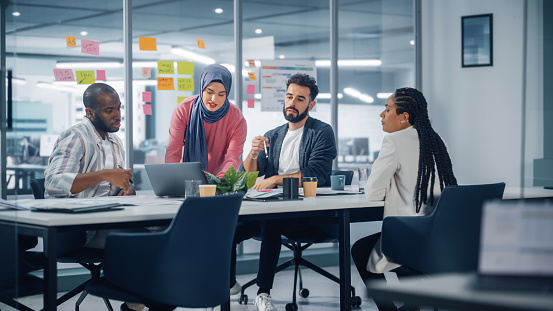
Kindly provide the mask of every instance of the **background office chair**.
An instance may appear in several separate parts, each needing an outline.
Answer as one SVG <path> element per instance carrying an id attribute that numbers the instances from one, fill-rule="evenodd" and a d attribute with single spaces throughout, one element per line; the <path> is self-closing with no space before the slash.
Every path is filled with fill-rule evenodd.
<path id="1" fill-rule="evenodd" d="M 104 277 L 92 280 L 86 288 L 90 294 L 106 298 L 146 304 L 151 310 L 171 310 L 176 307 L 197 308 L 213 307 L 229 302 L 230 262 L 234 233 L 244 193 L 203 198 L 195 197 L 185 199 L 171 225 L 164 232 L 150 233 L 122 233 L 110 234 L 107 238 L 105 246 Z"/>
<path id="2" fill-rule="evenodd" d="M 502 199 L 505 183 L 496 183 L 496 184 L 449 186 L 444 189 L 434 210 L 430 215 L 417 217 L 388 217 L 383 220 L 382 231 L 382 251 L 392 261 L 412 270 L 425 274 L 474 271 L 477 269 L 482 206 L 484 199 Z"/>
<path id="3" fill-rule="evenodd" d="M 32 309 L 16 301 L 15 298 L 38 294 L 42 292 L 43 288 L 43 280 L 27 273 L 39 269 L 43 266 L 44 258 L 41 253 L 20 251 L 19 248 L 16 232 L 14 228 L 10 229 L 2 228 L 0 231 L 0 250 L 2 254 L 0 257 L 0 302 L 18 310 L 25 311 L 32 311 Z"/>
<path id="4" fill-rule="evenodd" d="M 77 263 L 89 270 L 91 274 L 91 278 L 81 284 L 58 298 L 57 305 L 60 305 L 73 297 L 79 293 L 82 293 L 76 302 L 75 308 L 78 310 L 80 305 L 87 295 L 85 288 L 87 283 L 92 279 L 100 277 L 102 267 L 102 263 L 104 255 L 104 250 L 100 249 L 82 247 L 63 254 L 58 258 L 58 262 L 65 263 Z M 64 233 L 62 232 L 58 234 L 60 241 L 71 242 L 66 244 L 79 244 L 84 245 L 86 241 L 86 234 L 84 231 L 77 234 L 76 236 L 74 232 Z M 35 199 L 45 199 L 45 178 L 35 179 L 30 180 L 30 184 Z"/>
<path id="5" fill-rule="evenodd" d="M 282 238 L 282 245 L 289 249 L 293 252 L 293 258 L 279 265 L 276 269 L 276 273 L 294 265 L 295 270 L 294 277 L 294 283 L 292 295 L 292 302 L 286 305 L 286 311 L 294 311 L 298 310 L 296 295 L 297 282 L 299 276 L 299 289 L 298 293 L 302 298 L 307 298 L 310 293 L 308 289 L 303 287 L 303 283 L 300 266 L 304 266 L 333 281 L 339 283 L 340 279 L 316 265 L 302 257 L 302 252 L 315 243 L 337 243 L 338 229 L 338 225 L 328 223 L 324 224 L 310 223 L 307 221 L 309 228 L 304 230 L 284 235 Z M 241 304 L 247 304 L 248 298 L 244 290 L 257 282 L 257 277 L 243 285 L 238 301 Z M 333 170 L 332 175 L 345 175 L 345 185 L 351 185 L 353 175 L 353 171 L 345 171 Z M 353 307 L 360 306 L 362 301 L 360 297 L 355 295 L 355 288 L 351 286 L 352 290 L 352 298 L 351 302 Z M 255 239 L 260 240 L 257 236 Z"/>

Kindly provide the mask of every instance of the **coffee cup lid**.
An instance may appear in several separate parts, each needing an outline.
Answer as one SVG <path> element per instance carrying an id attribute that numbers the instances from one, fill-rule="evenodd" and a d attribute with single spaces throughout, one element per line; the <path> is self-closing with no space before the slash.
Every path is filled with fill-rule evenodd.
<path id="1" fill-rule="evenodd" d="M 318 181 L 317 177 L 303 177 L 302 180 L 302 182 L 307 182 Z"/>

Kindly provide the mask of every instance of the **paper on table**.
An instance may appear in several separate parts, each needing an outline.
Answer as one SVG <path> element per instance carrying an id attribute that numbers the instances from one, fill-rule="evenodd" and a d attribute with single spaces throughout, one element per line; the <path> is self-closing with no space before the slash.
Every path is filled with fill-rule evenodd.
<path id="1" fill-rule="evenodd" d="M 252 188 L 250 188 L 246 194 L 247 199 L 248 198 L 266 198 L 270 197 L 277 196 L 283 193 L 282 188 L 273 189 L 261 190 L 256 190 Z"/>

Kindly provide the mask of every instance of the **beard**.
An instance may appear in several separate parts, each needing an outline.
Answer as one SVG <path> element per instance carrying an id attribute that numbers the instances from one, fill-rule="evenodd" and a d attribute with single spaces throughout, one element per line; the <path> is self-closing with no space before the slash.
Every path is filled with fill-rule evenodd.
<path id="1" fill-rule="evenodd" d="M 303 120 L 307 117 L 309 110 L 306 108 L 304 112 L 300 114 L 298 110 L 292 107 L 287 107 L 289 108 L 283 107 L 283 113 L 286 120 L 292 123 L 297 123 Z M 287 114 L 287 109 L 291 109 L 295 111 L 296 112 L 296 116 L 290 115 Z"/>
<path id="2" fill-rule="evenodd" d="M 106 124 L 105 120 L 104 120 L 96 114 L 94 118 L 90 120 L 97 130 L 108 133 L 111 133 L 119 131 L 119 128 L 112 128 Z"/>

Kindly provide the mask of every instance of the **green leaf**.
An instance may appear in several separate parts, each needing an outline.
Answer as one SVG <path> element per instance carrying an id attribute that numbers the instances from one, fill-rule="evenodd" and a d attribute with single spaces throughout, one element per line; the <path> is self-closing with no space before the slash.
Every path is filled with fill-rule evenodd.
<path id="1" fill-rule="evenodd" d="M 259 172 L 257 171 L 255 172 L 246 172 L 247 180 L 247 185 L 246 191 L 254 186 L 258 176 Z"/>
<path id="2" fill-rule="evenodd" d="M 236 175 L 239 176 L 237 180 L 234 184 L 232 188 L 233 192 L 237 192 L 242 190 L 246 185 L 247 187 L 247 175 L 245 174 L 239 174 L 245 172 L 240 172 Z"/>
<path id="3" fill-rule="evenodd" d="M 246 192 L 249 188 L 253 187 L 256 181 L 259 172 L 238 172 L 231 166 L 222 178 L 220 178 L 208 172 L 204 171 L 207 177 L 208 184 L 216 184 L 216 193 L 219 194 L 232 193 L 241 191 Z"/>

